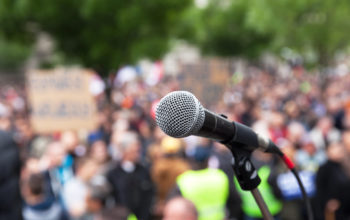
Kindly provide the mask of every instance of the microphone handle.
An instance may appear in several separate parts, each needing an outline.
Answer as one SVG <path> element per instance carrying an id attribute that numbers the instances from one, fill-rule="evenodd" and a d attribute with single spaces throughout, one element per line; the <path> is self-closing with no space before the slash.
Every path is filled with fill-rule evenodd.
<path id="1" fill-rule="evenodd" d="M 228 120 L 223 116 L 222 115 L 218 115 L 206 109 L 205 110 L 205 120 L 202 127 L 195 135 L 212 139 L 219 142 L 224 142 L 229 141 L 235 136 L 236 130 L 234 123 Z"/>

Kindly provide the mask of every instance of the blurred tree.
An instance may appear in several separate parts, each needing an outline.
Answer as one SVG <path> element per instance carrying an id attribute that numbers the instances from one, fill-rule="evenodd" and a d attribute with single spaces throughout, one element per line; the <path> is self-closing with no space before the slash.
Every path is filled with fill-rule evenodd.
<path id="1" fill-rule="evenodd" d="M 350 37 L 350 6 L 349 1 L 345 0 L 331 1 L 333 0 L 281 0 L 236 0 L 232 1 L 222 0 L 208 0 L 209 4 L 203 9 L 198 9 L 198 24 L 199 28 L 195 35 L 194 41 L 202 48 L 204 52 L 226 56 L 239 55 L 248 55 L 248 57 L 255 57 L 265 50 L 280 54 L 284 51 L 292 51 L 302 56 L 307 63 L 320 64 L 324 66 L 329 65 L 337 52 L 345 49 L 349 45 Z"/>
<path id="2" fill-rule="evenodd" d="M 247 25 L 247 13 L 249 10 L 250 5 L 244 0 L 224 1 L 226 0 L 209 0 L 207 7 L 201 8 L 193 7 L 184 17 L 182 22 L 183 26 L 184 36 L 191 42 L 199 46 L 205 54 L 212 55 L 216 55 L 230 57 L 237 55 L 238 56 L 245 56 L 249 58 L 255 58 L 260 55 L 260 53 L 268 48 L 271 40 L 270 32 L 260 32 L 253 27 Z"/>
<path id="3" fill-rule="evenodd" d="M 38 24 L 40 30 L 49 33 L 55 41 L 56 45 L 56 50 L 65 56 L 67 62 L 76 63 L 80 63 L 85 66 L 93 68 L 102 74 L 106 74 L 108 71 L 115 70 L 122 65 L 136 61 L 141 58 L 159 58 L 168 48 L 169 39 L 173 34 L 172 29 L 176 26 L 179 13 L 191 4 L 192 0 L 150 0 L 144 1 L 130 0 L 126 1 L 120 0 L 54 0 L 49 1 L 45 0 L 20 0 L 30 21 Z"/>
<path id="4" fill-rule="evenodd" d="M 34 41 L 34 35 L 29 24 L 26 21 L 26 17 L 24 12 L 21 7 L 20 1 L 14 0 L 0 0 L 0 65 L 0 69 L 5 70 L 11 70 L 9 71 L 17 70 L 21 67 L 30 53 L 32 45 Z"/>
<path id="5" fill-rule="evenodd" d="M 185 39 L 199 46 L 203 52 L 210 55 L 258 57 L 263 51 L 269 51 L 286 57 L 290 54 L 299 54 L 308 63 L 327 65 L 332 61 L 336 53 L 347 48 L 350 38 L 350 5 L 347 0 L 322 0 L 208 0 L 208 6 L 200 8 L 192 4 L 193 0 L 149 0 L 145 1 L 97 0 L 0 0 L 0 68 L 20 65 L 30 53 L 31 46 L 34 41 L 34 34 L 42 31 L 51 35 L 55 42 L 56 53 L 59 58 L 59 62 L 72 63 L 79 63 L 87 67 L 91 67 L 104 74 L 125 64 L 131 63 L 145 57 L 153 59 L 160 58 L 167 50 L 169 46 L 169 40 L 177 37 Z"/>
<path id="6" fill-rule="evenodd" d="M 30 53 L 30 45 L 16 41 L 12 40 L 4 39 L 1 35 L 0 42 L 0 69 L 5 71 L 5 72 L 9 71 L 10 72 L 19 70 L 23 65 Z"/>
<path id="7" fill-rule="evenodd" d="M 251 6 L 248 14 L 247 25 L 257 30 L 262 33 L 266 32 L 271 33 L 274 37 L 272 47 L 275 51 L 280 52 L 283 48 L 287 47 L 301 54 L 306 62 L 317 64 L 324 66 L 329 65 L 336 53 L 345 49 L 349 46 L 350 38 L 350 6 L 349 1 L 345 0 L 331 1 L 333 0 L 325 0 L 321 1 L 315 0 L 303 0 L 285 1 L 275 0 L 271 1 L 263 0 L 250 0 L 246 2 Z"/>

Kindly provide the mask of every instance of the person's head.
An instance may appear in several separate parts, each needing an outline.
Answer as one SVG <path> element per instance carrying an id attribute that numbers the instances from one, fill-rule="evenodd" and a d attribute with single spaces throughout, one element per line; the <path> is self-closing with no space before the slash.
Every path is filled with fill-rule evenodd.
<path id="1" fill-rule="evenodd" d="M 31 204 L 35 204 L 42 201 L 43 197 L 45 193 L 45 181 L 44 176 L 40 173 L 34 173 L 36 174 L 31 174 L 27 177 L 22 180 L 21 185 L 21 191 L 23 196 L 27 203 Z"/>
<path id="2" fill-rule="evenodd" d="M 11 121 L 9 117 L 5 115 L 0 112 L 0 129 L 2 130 L 9 131 L 11 127 Z M 1 108 L 0 110 L 1 112 Z"/>
<path id="3" fill-rule="evenodd" d="M 27 119 L 23 117 L 19 117 L 21 118 L 17 118 L 15 124 L 16 128 L 21 135 L 21 140 L 30 140 L 34 135 L 34 134 L 33 130 L 29 123 Z"/>
<path id="4" fill-rule="evenodd" d="M 175 138 L 167 136 L 163 138 L 162 137 L 161 146 L 161 151 L 163 154 L 164 155 L 174 155 L 179 153 L 182 149 L 182 143 L 180 139 Z"/>
<path id="5" fill-rule="evenodd" d="M 345 157 L 346 156 L 345 153 L 344 146 L 339 142 L 333 142 L 335 143 L 331 143 L 327 148 L 327 155 L 329 160 L 337 162 L 341 162 Z"/>
<path id="6" fill-rule="evenodd" d="M 272 117 L 272 119 L 270 121 L 270 127 L 275 129 L 279 129 L 283 127 L 284 127 L 285 123 L 285 117 L 282 113 L 278 112 L 273 112 Z"/>
<path id="7" fill-rule="evenodd" d="M 292 101 L 288 101 L 284 106 L 284 110 L 289 117 L 292 118 L 297 118 L 299 116 L 300 112 L 300 110 L 297 104 L 294 100 L 290 100 Z"/>
<path id="8" fill-rule="evenodd" d="M 196 208 L 194 204 L 190 201 L 184 198 L 180 197 L 176 197 L 168 201 L 164 209 L 164 215 L 163 220 L 197 220 L 198 218 L 198 213 Z"/>
<path id="9" fill-rule="evenodd" d="M 208 161 L 210 157 L 211 153 L 211 148 L 207 146 L 202 146 L 200 145 L 195 147 L 191 160 L 193 169 L 204 169 L 208 167 Z"/>
<path id="10" fill-rule="evenodd" d="M 45 156 L 47 156 L 49 161 L 49 167 L 57 167 L 61 165 L 62 165 L 64 159 L 66 155 L 66 154 L 65 150 L 63 146 L 60 142 L 54 141 L 55 142 L 51 142 L 48 146 L 45 153 Z"/>
<path id="11" fill-rule="evenodd" d="M 109 160 L 109 156 L 107 148 L 106 142 L 102 140 L 97 140 L 93 142 L 90 148 L 90 154 L 89 154 L 91 158 L 95 160 L 97 163 L 102 164 Z"/>
<path id="12" fill-rule="evenodd" d="M 301 141 L 305 134 L 305 129 L 301 123 L 297 122 L 293 122 L 289 124 L 287 130 L 287 139 L 294 144 L 299 144 L 300 140 Z"/>
<path id="13" fill-rule="evenodd" d="M 28 181 L 28 185 L 29 193 L 30 193 L 37 196 L 42 195 L 44 192 L 44 178 L 42 174 L 40 173 L 36 173 L 38 174 L 33 174 L 29 177 Z"/>
<path id="14" fill-rule="evenodd" d="M 87 209 L 90 211 L 88 212 L 95 213 L 100 212 L 103 208 L 109 195 L 110 191 L 110 189 L 107 184 L 101 184 L 99 185 L 95 184 L 91 183 L 93 184 L 89 184 L 89 188 L 88 195 L 86 199 Z"/>
<path id="15" fill-rule="evenodd" d="M 137 134 L 133 132 L 125 132 L 120 138 L 118 146 L 121 156 L 122 161 L 128 161 L 134 163 L 138 162 L 140 157 L 140 143 Z"/>
<path id="16" fill-rule="evenodd" d="M 281 139 L 277 142 L 277 146 L 279 146 L 282 152 L 289 158 L 293 159 L 296 152 L 296 148 L 295 147 L 291 142 L 286 139 Z"/>
<path id="17" fill-rule="evenodd" d="M 330 117 L 326 116 L 324 117 L 323 117 L 318 121 L 317 126 L 322 132 L 323 134 L 327 134 L 331 129 L 333 125 L 333 121 Z"/>
<path id="18" fill-rule="evenodd" d="M 301 146 L 302 150 L 303 150 L 310 155 L 314 155 L 317 151 L 316 147 L 312 140 L 311 141 L 310 137 L 306 136 L 302 139 L 301 144 Z"/>
<path id="19" fill-rule="evenodd" d="M 79 141 L 77 133 L 73 131 L 66 131 L 64 132 L 63 132 L 61 137 L 61 141 L 67 152 L 74 152 L 75 148 L 79 145 Z"/>
<path id="20" fill-rule="evenodd" d="M 75 164 L 76 172 L 77 177 L 84 181 L 89 181 L 96 173 L 98 168 L 97 164 L 94 159 L 89 158 L 85 157 L 87 158 L 79 158 Z"/>

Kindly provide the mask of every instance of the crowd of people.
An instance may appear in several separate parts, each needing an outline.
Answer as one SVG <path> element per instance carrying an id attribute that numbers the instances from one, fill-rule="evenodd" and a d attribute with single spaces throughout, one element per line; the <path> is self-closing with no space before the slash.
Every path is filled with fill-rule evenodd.
<path id="1" fill-rule="evenodd" d="M 169 138 L 156 126 L 154 112 L 157 101 L 169 92 L 181 89 L 181 77 L 165 76 L 155 85 L 149 85 L 137 77 L 130 81 L 111 84 L 104 92 L 95 96 L 98 109 L 98 127 L 92 131 L 60 131 L 49 134 L 38 134 L 33 131 L 29 121 L 30 108 L 23 85 L 3 85 L 0 90 L 0 170 L 0 219 L 50 220 L 63 219 L 129 219 L 147 220 L 152 219 L 216 219 L 261 219 L 262 215 L 250 193 L 241 190 L 231 167 L 232 154 L 225 146 L 206 139 L 193 136 L 181 139 Z M 225 114 L 228 118 L 252 127 L 257 132 L 271 139 L 295 162 L 311 201 L 316 219 L 346 219 L 350 217 L 350 92 L 350 74 L 331 74 L 309 73 L 299 66 L 291 68 L 287 75 L 282 75 L 277 71 L 249 66 L 242 72 L 232 72 L 232 79 L 225 87 L 225 91 L 214 106 L 208 106 L 212 111 Z M 252 160 L 262 181 L 259 188 L 272 215 L 279 219 L 306 219 L 306 210 L 299 187 L 295 179 L 281 161 L 273 155 L 254 150 Z"/>

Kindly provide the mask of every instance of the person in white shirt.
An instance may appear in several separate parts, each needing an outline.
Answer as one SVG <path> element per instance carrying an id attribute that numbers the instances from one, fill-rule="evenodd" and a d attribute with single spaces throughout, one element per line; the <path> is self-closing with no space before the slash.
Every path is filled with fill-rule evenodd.
<path id="1" fill-rule="evenodd" d="M 87 158 L 82 158 L 77 161 L 76 172 L 76 176 L 70 180 L 66 183 L 63 189 L 63 196 L 64 202 L 69 214 L 74 219 L 83 219 L 83 217 L 87 211 L 87 207 L 86 202 L 88 194 L 88 183 L 90 179 L 94 176 L 97 170 L 97 166 L 95 161 L 91 159 Z"/>

